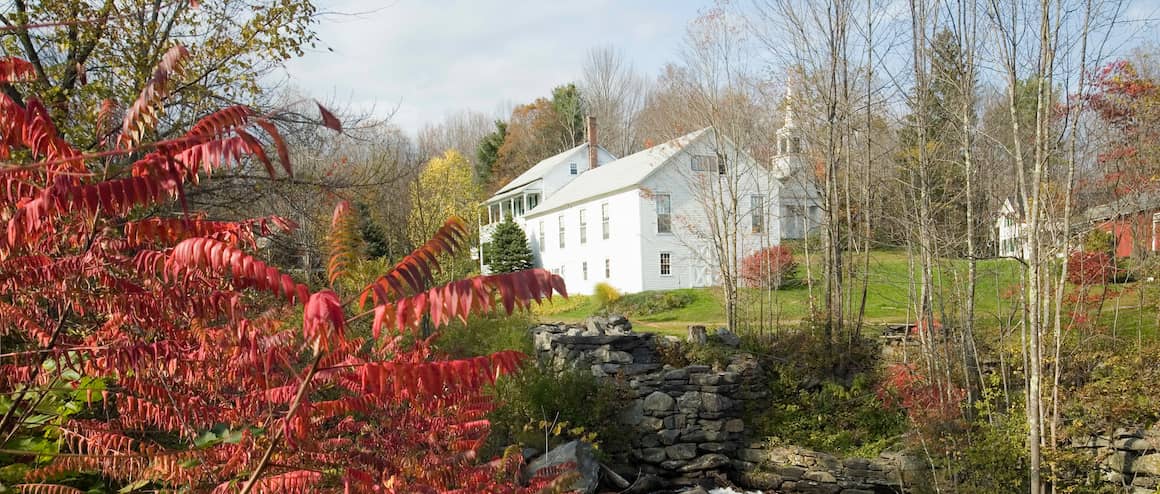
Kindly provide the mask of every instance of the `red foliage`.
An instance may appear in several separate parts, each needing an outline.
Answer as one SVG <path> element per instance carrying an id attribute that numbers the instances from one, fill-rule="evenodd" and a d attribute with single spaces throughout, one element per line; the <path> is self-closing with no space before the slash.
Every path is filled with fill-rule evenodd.
<path id="1" fill-rule="evenodd" d="M 1140 73 L 1132 63 L 1119 59 L 1106 65 L 1092 74 L 1090 91 L 1081 101 L 1096 114 L 1110 130 L 1106 147 L 1097 158 L 1107 172 L 1103 183 L 1118 197 L 1156 189 L 1157 159 L 1160 155 L 1160 147 L 1156 147 L 1160 139 L 1160 84 Z"/>
<path id="2" fill-rule="evenodd" d="M 462 248 L 467 228 L 453 218 L 430 240 L 363 291 L 366 312 L 347 313 L 350 304 L 330 289 L 315 291 L 250 254 L 255 234 L 294 226 L 279 218 L 217 223 L 197 216 L 141 218 L 156 206 L 182 199 L 185 184 L 197 184 L 199 175 L 229 165 L 252 166 L 255 159 L 273 175 L 274 169 L 251 131 L 260 130 L 270 137 L 285 170 L 290 171 L 289 155 L 274 125 L 244 107 L 231 107 L 203 118 L 181 138 L 141 145 L 184 50 L 171 51 L 125 119 L 115 148 L 85 155 L 60 138 L 42 105 L 31 97 L 22 105 L 0 93 L 0 155 L 28 160 L 0 170 L 7 194 L 0 197 L 0 217 L 6 232 L 0 242 L 0 393 L 12 406 L 0 419 L 0 440 L 58 437 L 59 454 L 46 461 L 37 451 L 20 458 L 33 468 L 16 492 L 75 492 L 57 482 L 77 472 L 94 473 L 116 482 L 149 482 L 158 489 L 231 492 L 246 484 L 249 492 L 519 492 L 543 488 L 551 479 L 539 477 L 522 486 L 513 481 L 521 463 L 518 454 L 500 461 L 479 463 L 476 452 L 487 434 L 485 384 L 517 369 L 524 356 L 511 352 L 455 361 L 435 360 L 415 326 L 426 315 L 435 326 L 472 313 L 520 308 L 565 291 L 561 277 L 539 270 L 472 278 L 432 288 L 437 255 Z M 34 424 L 25 420 L 42 402 L 33 397 L 58 391 L 88 411 Z M 11 59 L 0 61 L 0 79 L 16 82 L 26 65 Z M 355 329 L 354 322 L 373 314 L 374 337 Z M 349 207 L 337 207 L 335 229 L 349 228 Z M 345 260 L 331 262 L 331 281 L 342 275 Z M 327 127 L 342 128 L 335 115 L 322 111 Z M 301 330 L 289 322 L 301 310 Z"/>
<path id="3" fill-rule="evenodd" d="M 1094 286 L 1114 281 L 1118 272 L 1117 266 L 1111 256 L 1105 252 L 1091 252 L 1077 251 L 1069 255 L 1067 263 L 1069 282 L 1078 285 Z"/>
<path id="4" fill-rule="evenodd" d="M 886 375 L 878 390 L 878 398 L 888 407 L 897 407 L 905 410 L 910 418 L 920 424 L 931 424 L 951 420 L 961 415 L 960 406 L 962 401 L 966 396 L 966 391 L 960 388 L 947 388 L 929 380 L 915 369 L 914 364 L 895 363 L 887 366 Z"/>
<path id="5" fill-rule="evenodd" d="M 741 276 L 747 287 L 777 288 L 789 280 L 797 266 L 792 251 L 789 247 L 778 245 L 760 250 L 743 259 L 741 265 Z"/>

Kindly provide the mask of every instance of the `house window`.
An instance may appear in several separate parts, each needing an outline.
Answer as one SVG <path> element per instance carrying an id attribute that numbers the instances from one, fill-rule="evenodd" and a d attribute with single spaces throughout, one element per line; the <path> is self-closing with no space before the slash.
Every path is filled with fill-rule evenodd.
<path id="1" fill-rule="evenodd" d="M 539 194 L 531 194 L 527 196 L 527 209 L 530 210 L 535 208 L 539 203 Z"/>
<path id="2" fill-rule="evenodd" d="M 718 158 L 716 163 L 717 165 L 717 171 L 719 175 L 726 175 L 726 161 L 722 159 Z"/>
<path id="3" fill-rule="evenodd" d="M 660 252 L 660 258 L 659 271 L 661 276 L 671 276 L 671 253 L 667 252 Z"/>
<path id="4" fill-rule="evenodd" d="M 604 265 L 605 279 L 611 278 L 610 277 L 610 259 L 606 258 L 605 261 Z"/>
<path id="5" fill-rule="evenodd" d="M 524 212 L 524 202 L 522 197 L 513 200 L 513 208 L 515 217 L 522 217 Z"/>
<path id="6" fill-rule="evenodd" d="M 801 153 L 801 137 L 794 137 L 791 139 L 790 152 L 793 153 Z"/>
<path id="7" fill-rule="evenodd" d="M 601 205 L 602 215 L 602 238 L 606 240 L 610 238 L 609 206 L 606 202 Z"/>
<path id="8" fill-rule="evenodd" d="M 668 194 L 658 194 L 655 196 L 657 220 L 657 233 L 671 233 L 672 228 L 671 221 L 671 196 Z"/>
<path id="9" fill-rule="evenodd" d="M 1152 218 L 1153 220 L 1153 230 L 1152 251 L 1160 251 L 1160 213 L 1154 213 Z"/>
<path id="10" fill-rule="evenodd" d="M 499 204 L 491 204 L 489 207 L 489 223 L 496 223 L 502 221 L 501 210 Z"/>
<path id="11" fill-rule="evenodd" d="M 545 233 L 545 226 L 544 221 L 540 220 L 538 227 L 538 237 L 539 251 L 544 252 L 546 248 Z"/>
<path id="12" fill-rule="evenodd" d="M 710 171 L 718 168 L 718 157 L 714 155 L 693 155 L 691 161 L 691 170 L 699 172 Z"/>
<path id="13" fill-rule="evenodd" d="M 570 174 L 571 175 L 578 175 L 578 167 L 577 163 L 572 162 L 574 163 L 570 163 L 570 168 L 569 166 Z"/>
<path id="14" fill-rule="evenodd" d="M 587 235 L 586 216 L 586 211 L 582 208 L 579 212 L 579 241 L 581 245 L 585 244 L 587 239 Z"/>
<path id="15" fill-rule="evenodd" d="M 765 228 L 764 213 L 764 197 L 761 195 L 751 195 L 751 227 L 753 233 L 763 233 Z"/>
<path id="16" fill-rule="evenodd" d="M 565 247 L 565 224 L 564 215 L 558 215 L 558 225 L 559 245 L 560 249 Z"/>
<path id="17" fill-rule="evenodd" d="M 582 279 L 586 281 L 588 280 L 588 266 L 586 261 L 582 263 Z"/>

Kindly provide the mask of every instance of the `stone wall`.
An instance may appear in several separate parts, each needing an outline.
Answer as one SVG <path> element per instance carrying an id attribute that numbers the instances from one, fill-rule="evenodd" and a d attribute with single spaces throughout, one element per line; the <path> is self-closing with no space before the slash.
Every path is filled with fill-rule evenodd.
<path id="1" fill-rule="evenodd" d="M 738 481 L 748 487 L 778 492 L 844 494 L 901 493 L 904 485 L 911 485 L 924 468 L 909 456 L 893 453 L 885 453 L 877 458 L 840 458 L 824 453 L 793 446 L 781 447 L 771 447 L 761 443 L 754 443 L 739 451 L 736 465 L 739 472 Z"/>
<path id="2" fill-rule="evenodd" d="M 590 318 L 584 328 L 560 324 L 539 326 L 532 329 L 536 351 L 540 359 L 558 369 L 587 369 L 599 377 L 614 377 L 626 383 L 631 400 L 619 420 L 634 429 L 630 452 L 636 472 L 655 477 L 671 484 L 686 485 L 697 483 L 708 474 L 728 467 L 742 444 L 744 424 L 741 418 L 742 388 L 739 383 L 742 365 L 719 369 L 696 365 L 679 368 L 664 365 L 657 350 L 656 336 L 652 334 L 631 332 L 631 324 L 622 317 Z"/>
<path id="3" fill-rule="evenodd" d="M 1153 494 L 1160 486 L 1160 423 L 1149 429 L 1136 428 L 1116 430 L 1111 436 L 1095 436 L 1071 441 L 1071 447 L 1087 452 L 1098 460 L 1103 480 L 1124 487 L 1124 492 L 1132 494 Z"/>
<path id="4" fill-rule="evenodd" d="M 677 369 L 664 364 L 658 351 L 663 338 L 647 333 L 633 333 L 627 319 L 615 317 L 590 319 L 582 326 L 547 324 L 533 328 L 534 347 L 540 360 L 559 369 L 581 369 L 626 383 L 631 400 L 619 420 L 634 429 L 629 453 L 633 464 L 620 466 L 623 475 L 643 486 L 708 484 L 716 477 L 728 475 L 742 487 L 783 492 L 850 494 L 900 492 L 905 471 L 918 467 L 901 455 L 870 459 L 853 458 L 841 460 L 826 454 L 798 448 L 767 448 L 759 443 L 749 444 L 742 415 L 744 401 L 761 397 L 757 359 L 742 354 L 721 369 L 697 364 Z"/>

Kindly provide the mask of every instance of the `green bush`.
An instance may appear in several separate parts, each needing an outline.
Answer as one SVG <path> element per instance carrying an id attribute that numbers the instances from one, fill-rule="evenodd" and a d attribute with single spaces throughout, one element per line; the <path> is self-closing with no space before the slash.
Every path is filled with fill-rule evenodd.
<path id="1" fill-rule="evenodd" d="M 897 443 L 906 430 L 905 416 L 901 411 L 884 407 L 876 394 L 881 378 L 877 364 L 878 346 L 869 340 L 854 341 L 840 352 L 818 335 L 807 330 L 774 337 L 760 338 L 742 335 L 743 347 L 757 355 L 762 364 L 765 399 L 748 401 L 746 413 L 748 422 L 759 436 L 768 437 L 775 442 L 797 445 L 841 455 L 874 456 Z"/>
<path id="2" fill-rule="evenodd" d="M 538 365 L 530 365 L 519 373 L 501 378 L 492 389 L 493 399 L 499 406 L 488 415 L 492 427 L 483 457 L 498 455 L 509 445 L 516 444 L 544 451 L 569 440 L 581 438 L 589 439 L 606 455 L 619 455 L 627 450 L 628 429 L 617 420 L 628 400 L 624 388 L 610 381 L 599 380 L 586 371 L 579 370 L 556 372 Z"/>
<path id="3" fill-rule="evenodd" d="M 694 302 L 697 297 L 691 290 L 671 290 L 667 291 L 652 291 L 630 294 L 614 299 L 606 306 L 608 311 L 630 316 L 639 317 L 649 316 L 668 311 L 683 308 Z"/>
<path id="4" fill-rule="evenodd" d="M 440 335 L 434 342 L 435 349 L 454 358 L 463 358 L 490 354 L 503 350 L 517 350 L 529 355 L 533 352 L 532 340 L 528 330 L 535 324 L 532 317 L 529 313 L 518 312 L 508 316 L 495 315 L 487 316 L 470 316 L 466 325 L 458 321 L 451 323 L 440 330 Z"/>

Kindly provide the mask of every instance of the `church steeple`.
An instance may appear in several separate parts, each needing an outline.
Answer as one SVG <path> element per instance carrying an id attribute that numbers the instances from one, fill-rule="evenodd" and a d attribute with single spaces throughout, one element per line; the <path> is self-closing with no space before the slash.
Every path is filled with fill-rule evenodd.
<path id="1" fill-rule="evenodd" d="M 785 101 L 784 102 L 784 124 L 782 128 L 777 131 L 777 155 L 798 154 L 802 152 L 802 139 L 800 130 L 797 124 L 796 102 L 793 79 L 787 81 Z"/>
<path id="2" fill-rule="evenodd" d="M 796 110 L 797 102 L 795 92 L 794 82 L 791 77 L 787 82 L 784 106 L 784 124 L 776 133 L 777 152 L 773 160 L 773 170 L 780 179 L 788 178 L 804 167 L 804 162 L 801 156 L 803 149 L 803 140 L 801 131 L 797 124 L 798 116 Z"/>

